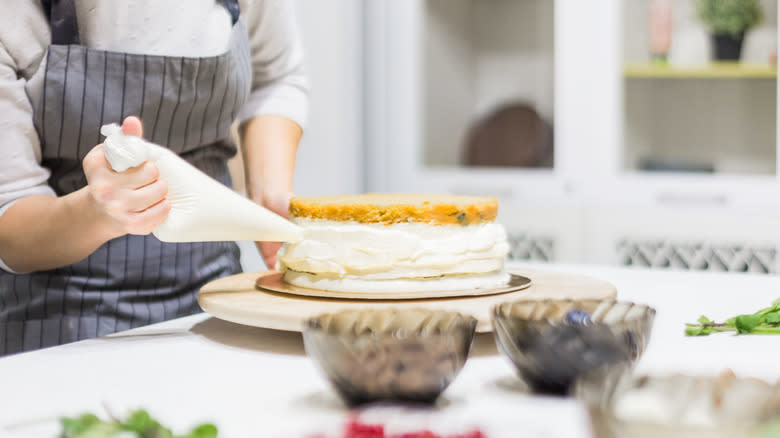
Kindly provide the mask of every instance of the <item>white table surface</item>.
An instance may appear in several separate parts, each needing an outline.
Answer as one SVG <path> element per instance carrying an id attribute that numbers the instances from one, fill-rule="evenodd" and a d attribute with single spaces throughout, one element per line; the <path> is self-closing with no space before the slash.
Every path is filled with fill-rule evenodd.
<path id="1" fill-rule="evenodd" d="M 305 356 L 300 334 L 239 326 L 201 314 L 95 339 L 0 359 L 0 437 L 37 437 L 56 436 L 56 417 L 91 411 L 104 417 L 104 405 L 119 415 L 139 406 L 179 432 L 198 422 L 213 421 L 220 427 L 220 437 L 305 437 L 321 431 L 335 437 L 349 414 L 311 361 Z M 684 323 L 695 321 L 702 312 L 716 321 L 738 313 L 751 313 L 780 297 L 780 279 L 772 276 L 636 270 L 603 266 L 535 265 L 531 267 L 591 275 L 616 284 L 619 299 L 648 303 L 658 311 L 650 345 L 636 371 L 657 374 L 679 372 L 706 375 L 731 367 L 738 375 L 758 377 L 774 381 L 780 377 L 780 337 L 719 335 L 692 338 L 683 336 Z M 497 354 L 491 335 L 480 335 L 466 366 L 444 396 L 440 407 L 432 411 L 369 410 L 363 418 L 387 423 L 389 429 L 398 431 L 425 426 L 446 434 L 478 426 L 491 437 L 546 436 L 590 437 L 587 419 L 581 405 L 571 400 L 528 396 L 512 389 L 517 381 L 508 362 Z"/>

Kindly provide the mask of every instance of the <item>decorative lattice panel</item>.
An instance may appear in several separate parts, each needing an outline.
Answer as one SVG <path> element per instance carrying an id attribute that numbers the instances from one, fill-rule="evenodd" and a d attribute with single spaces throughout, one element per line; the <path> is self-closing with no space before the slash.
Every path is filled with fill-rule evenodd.
<path id="1" fill-rule="evenodd" d="M 554 251 L 554 239 L 547 237 L 532 236 L 522 233 L 508 234 L 508 240 L 510 247 L 509 260 L 540 261 L 553 261 Z"/>
<path id="2" fill-rule="evenodd" d="M 777 253 L 777 248 L 772 246 L 755 246 L 720 244 L 704 242 L 678 242 L 662 240 L 637 240 L 625 239 L 618 242 L 617 249 L 618 261 L 621 265 L 660 268 L 666 268 L 690 270 L 701 270 L 735 272 L 774 273 Z"/>

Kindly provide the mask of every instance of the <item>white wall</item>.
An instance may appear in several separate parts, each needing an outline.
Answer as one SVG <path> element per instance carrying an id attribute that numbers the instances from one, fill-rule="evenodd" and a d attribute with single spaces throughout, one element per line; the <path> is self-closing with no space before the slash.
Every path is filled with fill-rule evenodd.
<path id="1" fill-rule="evenodd" d="M 306 64 L 311 85 L 310 113 L 307 126 L 299 149 L 295 174 L 294 188 L 296 195 L 319 195 L 362 192 L 363 163 L 362 148 L 362 78 L 362 0 L 295 0 L 296 12 L 306 54 Z M 242 252 L 242 264 L 245 271 L 257 271 L 265 269 L 253 242 L 239 242 Z"/>
<path id="2" fill-rule="evenodd" d="M 295 192 L 300 195 L 316 195 L 354 193 L 362 189 L 362 89 L 362 0 L 295 0 L 296 10 L 306 52 L 307 68 L 311 84 L 311 105 L 308 124 L 299 151 L 295 176 Z"/>

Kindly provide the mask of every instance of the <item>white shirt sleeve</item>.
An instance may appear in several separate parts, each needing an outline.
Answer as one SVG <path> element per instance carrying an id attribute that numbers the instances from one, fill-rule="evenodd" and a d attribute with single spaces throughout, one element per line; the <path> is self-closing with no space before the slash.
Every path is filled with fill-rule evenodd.
<path id="1" fill-rule="evenodd" d="M 41 150 L 38 137 L 33 124 L 33 111 L 25 89 L 26 81 L 17 74 L 20 69 L 0 39 L 0 116 L 0 150 L 2 154 L 0 161 L 0 217 L 4 214 L 13 203 L 24 197 L 35 195 L 44 195 L 55 196 L 55 192 L 47 184 L 50 172 L 41 165 Z M 10 271 L 7 265 L 0 259 L 0 268 Z"/>
<path id="2" fill-rule="evenodd" d="M 304 128 L 308 111 L 308 84 L 304 69 L 304 53 L 298 32 L 292 0 L 242 0 L 240 4 L 243 18 L 248 30 L 252 64 L 252 90 L 249 98 L 239 114 L 239 123 L 243 123 L 255 116 L 272 114 L 286 117 Z"/>

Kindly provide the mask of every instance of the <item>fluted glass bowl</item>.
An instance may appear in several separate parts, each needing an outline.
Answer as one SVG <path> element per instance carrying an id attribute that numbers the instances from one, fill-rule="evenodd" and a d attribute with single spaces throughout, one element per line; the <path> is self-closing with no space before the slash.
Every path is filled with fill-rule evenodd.
<path id="1" fill-rule="evenodd" d="M 679 374 L 656 376 L 633 376 L 623 365 L 602 368 L 589 372 L 575 383 L 573 393 L 589 407 L 596 436 L 613 438 L 624 437 L 640 438 L 661 436 L 671 438 L 766 438 L 780 436 L 780 386 L 751 378 L 738 378 L 729 369 L 718 376 L 692 376 Z"/>
<path id="2" fill-rule="evenodd" d="M 500 351 L 512 361 L 522 379 L 534 393 L 566 395 L 575 379 L 587 371 L 609 364 L 635 362 L 644 351 L 649 341 L 655 310 L 645 305 L 613 300 L 525 300 L 500 304 L 493 308 L 492 320 L 496 342 Z M 589 317 L 581 321 L 583 313 Z"/>
<path id="3" fill-rule="evenodd" d="M 303 332 L 306 353 L 315 360 L 345 402 L 350 405 L 381 401 L 407 401 L 429 403 L 434 402 L 461 370 L 471 349 L 477 323 L 475 318 L 452 312 L 421 309 L 386 309 L 351 310 L 317 316 L 306 321 Z"/>

